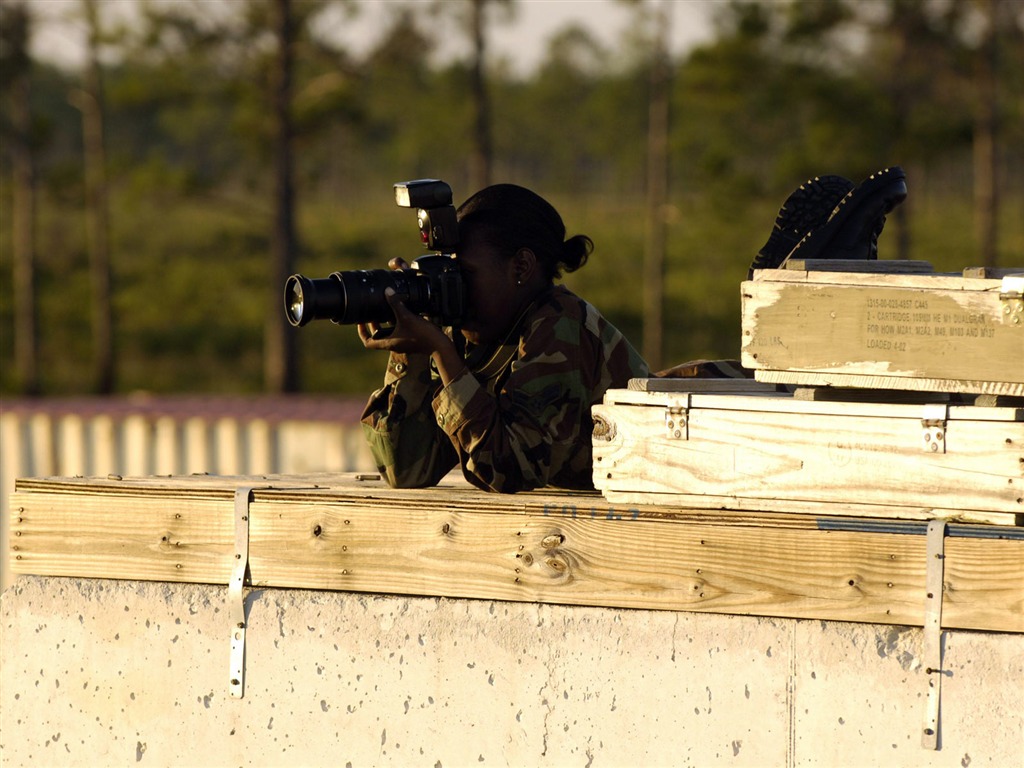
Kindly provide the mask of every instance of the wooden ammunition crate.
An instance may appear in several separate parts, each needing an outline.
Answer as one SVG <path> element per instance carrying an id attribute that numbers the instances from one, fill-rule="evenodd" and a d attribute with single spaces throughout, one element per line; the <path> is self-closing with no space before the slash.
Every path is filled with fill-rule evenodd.
<path id="1" fill-rule="evenodd" d="M 944 519 L 1013 525 L 1024 521 L 1024 407 L 961 405 L 944 402 L 842 402 L 805 399 L 809 390 L 736 394 L 701 391 L 644 391 L 616 389 L 606 393 L 603 404 L 594 406 L 594 484 L 610 502 L 621 505 L 672 504 L 698 508 L 918 519 Z M 948 396 L 911 393 L 921 399 L 948 400 Z"/>
<path id="2" fill-rule="evenodd" d="M 754 370 L 756 380 L 777 383 L 1024 396 L 1024 270 L 965 270 L 964 275 L 845 272 L 819 271 L 828 266 L 805 262 L 786 269 L 761 271 L 742 285 L 742 364 Z M 867 262 L 865 268 L 898 270 L 903 262 Z"/>

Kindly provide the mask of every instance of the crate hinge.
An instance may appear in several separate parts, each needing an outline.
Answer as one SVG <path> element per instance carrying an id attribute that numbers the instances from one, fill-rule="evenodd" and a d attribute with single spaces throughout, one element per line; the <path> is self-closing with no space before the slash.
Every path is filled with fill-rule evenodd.
<path id="1" fill-rule="evenodd" d="M 1020 326 L 1024 325 L 1024 275 L 1015 274 L 1006 276 L 1002 278 L 999 297 L 1000 299 L 1001 319 L 1004 324 Z"/>
<path id="2" fill-rule="evenodd" d="M 686 393 L 684 399 L 666 407 L 665 414 L 666 437 L 671 440 L 689 440 L 689 426 L 690 394 Z"/>
<path id="3" fill-rule="evenodd" d="M 922 746 L 927 749 L 938 750 L 938 737 L 940 706 L 941 683 L 944 672 L 942 666 L 943 660 L 941 627 L 944 584 L 944 543 L 948 527 L 944 521 L 933 520 L 928 522 L 926 550 L 926 583 L 925 616 L 923 631 L 924 667 L 928 685 L 925 720 L 922 735 Z"/>
<path id="4" fill-rule="evenodd" d="M 925 405 L 921 422 L 923 431 L 923 451 L 933 453 L 946 453 L 946 440 L 948 416 L 948 405 L 943 403 Z"/>

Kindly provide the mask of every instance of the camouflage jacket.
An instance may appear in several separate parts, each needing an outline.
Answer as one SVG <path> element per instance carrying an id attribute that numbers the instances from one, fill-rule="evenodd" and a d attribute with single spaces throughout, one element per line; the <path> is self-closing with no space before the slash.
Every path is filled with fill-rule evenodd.
<path id="1" fill-rule="evenodd" d="M 458 464 L 469 482 L 483 489 L 507 493 L 547 486 L 581 489 L 592 488 L 592 404 L 600 402 L 607 389 L 625 387 L 629 379 L 648 377 L 648 367 L 626 338 L 590 304 L 560 285 L 538 298 L 504 348 L 471 351 L 466 355 L 468 370 L 444 388 L 427 355 L 390 354 L 383 387 L 371 395 L 362 417 L 363 429 L 380 471 L 393 487 L 418 487 L 434 485 Z M 476 361 L 486 355 L 485 365 Z"/>

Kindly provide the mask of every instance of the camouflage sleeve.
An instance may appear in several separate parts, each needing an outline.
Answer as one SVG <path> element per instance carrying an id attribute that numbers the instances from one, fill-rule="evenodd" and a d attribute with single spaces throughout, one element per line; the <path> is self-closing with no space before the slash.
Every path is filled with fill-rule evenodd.
<path id="1" fill-rule="evenodd" d="M 363 431 L 380 472 L 392 487 L 422 487 L 436 485 L 458 462 L 458 455 L 444 431 L 438 427 L 431 404 L 432 398 L 441 385 L 439 380 L 429 366 L 429 357 L 425 355 L 407 355 L 392 353 L 389 358 L 384 386 L 372 394 L 362 415 Z"/>
<path id="2" fill-rule="evenodd" d="M 589 305 L 566 293 L 561 299 L 536 315 L 520 339 L 517 354 L 501 377 L 495 391 L 468 370 L 443 387 L 427 356 L 391 354 L 384 387 L 372 395 L 362 417 L 363 428 L 380 471 L 393 487 L 421 487 L 435 484 L 459 463 L 467 480 L 480 488 L 509 493 L 551 485 L 567 488 L 592 488 L 592 435 L 591 404 L 600 401 L 608 387 L 625 386 L 630 378 L 648 376 L 646 364 L 622 335 Z"/>
<path id="3" fill-rule="evenodd" d="M 566 470 L 574 460 L 584 466 L 579 482 L 560 482 L 556 484 L 583 487 L 590 486 L 590 433 L 583 434 L 583 424 L 589 429 L 591 393 L 584 379 L 584 348 L 581 344 L 581 325 L 571 321 L 553 321 L 548 318 L 537 323 L 524 336 L 508 377 L 497 394 L 490 394 L 468 371 L 438 392 L 433 404 L 438 424 L 447 434 L 463 458 L 463 471 L 469 481 L 481 488 L 508 493 L 550 485 L 557 476 L 568 476 Z"/>

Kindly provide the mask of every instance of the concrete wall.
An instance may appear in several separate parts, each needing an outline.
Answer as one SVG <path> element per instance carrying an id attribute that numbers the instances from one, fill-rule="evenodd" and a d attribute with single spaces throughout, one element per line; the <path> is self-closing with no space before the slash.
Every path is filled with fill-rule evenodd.
<path id="1" fill-rule="evenodd" d="M 0 764 L 13 766 L 318 766 L 708 766 L 1021 766 L 1024 762 L 1024 635 L 946 632 L 940 751 L 920 747 L 926 692 L 921 629 L 843 623 L 289 590 L 256 590 L 250 594 L 245 697 L 233 700 L 228 693 L 230 610 L 225 587 L 21 576 L 1 598 Z"/>

